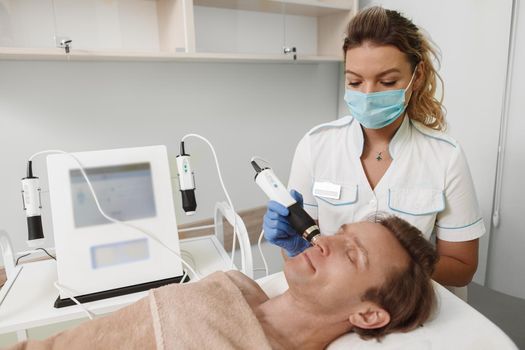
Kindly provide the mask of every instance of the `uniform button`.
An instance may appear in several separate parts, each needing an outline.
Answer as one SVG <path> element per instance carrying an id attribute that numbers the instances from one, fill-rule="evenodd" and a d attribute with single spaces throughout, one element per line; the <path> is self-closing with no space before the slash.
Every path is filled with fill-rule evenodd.
<path id="1" fill-rule="evenodd" d="M 375 206 L 377 203 L 376 199 L 372 199 L 369 203 L 371 203 L 369 204 Z"/>

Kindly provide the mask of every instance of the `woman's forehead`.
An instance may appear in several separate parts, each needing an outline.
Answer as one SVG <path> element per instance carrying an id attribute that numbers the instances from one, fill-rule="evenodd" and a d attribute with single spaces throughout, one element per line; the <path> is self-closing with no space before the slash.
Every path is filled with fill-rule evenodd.
<path id="1" fill-rule="evenodd" d="M 366 45 L 366 44 L 348 50 L 346 54 L 345 65 L 345 70 L 350 70 L 359 74 L 370 73 L 378 74 L 390 69 L 398 69 L 402 71 L 410 71 L 410 63 L 406 55 L 393 45 Z"/>

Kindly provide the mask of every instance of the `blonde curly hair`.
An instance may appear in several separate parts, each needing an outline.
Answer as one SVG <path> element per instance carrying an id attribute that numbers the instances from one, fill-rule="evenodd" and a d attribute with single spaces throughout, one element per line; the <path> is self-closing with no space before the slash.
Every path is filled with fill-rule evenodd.
<path id="1" fill-rule="evenodd" d="M 345 58 L 347 50 L 360 46 L 366 42 L 370 42 L 377 45 L 393 45 L 406 54 L 413 70 L 417 67 L 421 74 L 421 85 L 413 94 L 407 107 L 408 116 L 412 119 L 418 121 L 435 130 L 444 130 L 446 126 L 445 116 L 446 111 L 442 103 L 443 99 L 443 93 L 440 99 L 435 98 L 438 79 L 443 92 L 443 81 L 433 64 L 432 57 L 439 63 L 438 50 L 413 22 L 396 11 L 385 9 L 377 5 L 360 11 L 350 21 L 343 47 Z"/>

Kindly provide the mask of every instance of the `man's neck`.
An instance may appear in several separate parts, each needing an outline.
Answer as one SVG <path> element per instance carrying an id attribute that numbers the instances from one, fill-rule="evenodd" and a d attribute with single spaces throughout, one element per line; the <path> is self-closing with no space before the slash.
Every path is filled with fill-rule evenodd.
<path id="1" fill-rule="evenodd" d="M 351 330 L 351 325 L 347 319 L 338 321 L 333 317 L 321 314 L 308 305 L 303 304 L 296 299 L 288 291 L 279 296 L 268 300 L 254 309 L 255 314 L 263 328 L 274 349 L 323 349 L 332 341 L 341 335 Z"/>

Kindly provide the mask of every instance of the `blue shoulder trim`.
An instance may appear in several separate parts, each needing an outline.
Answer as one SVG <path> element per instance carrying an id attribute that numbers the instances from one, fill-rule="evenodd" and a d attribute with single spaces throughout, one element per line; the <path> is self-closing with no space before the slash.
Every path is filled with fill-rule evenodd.
<path id="1" fill-rule="evenodd" d="M 437 224 L 435 224 L 435 226 L 441 229 L 450 229 L 448 230 L 461 229 L 466 228 L 474 225 L 478 223 L 483 220 L 483 217 L 479 219 L 470 224 L 464 225 L 465 226 L 453 227 L 446 227 L 440 226 Z"/>
<path id="2" fill-rule="evenodd" d="M 442 141 L 450 145 L 455 148 L 458 146 L 458 145 L 455 139 L 454 139 L 450 136 L 440 131 L 434 130 L 427 127 L 421 123 L 416 121 L 411 120 L 411 123 L 418 132 L 427 137 L 441 141 Z"/>
<path id="3" fill-rule="evenodd" d="M 345 117 L 326 123 L 316 126 L 310 130 L 307 134 L 307 135 L 311 135 L 319 131 L 329 128 L 336 128 L 344 126 L 349 125 L 353 122 L 353 117 L 349 116 L 345 116 Z"/>

